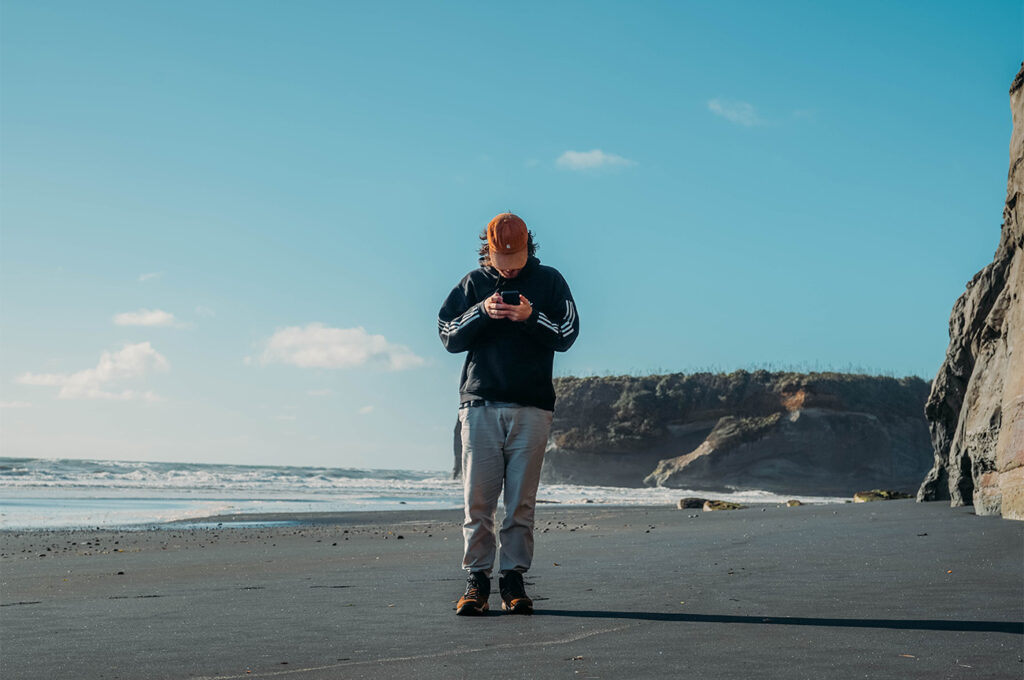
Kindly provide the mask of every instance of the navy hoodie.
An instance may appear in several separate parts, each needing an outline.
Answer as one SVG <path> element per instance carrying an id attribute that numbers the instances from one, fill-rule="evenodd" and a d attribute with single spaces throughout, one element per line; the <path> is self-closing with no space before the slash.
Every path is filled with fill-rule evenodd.
<path id="1" fill-rule="evenodd" d="M 537 258 L 531 256 L 516 279 L 505 279 L 492 267 L 481 267 L 467 274 L 447 297 L 438 315 L 439 338 L 450 353 L 468 352 L 461 374 L 460 401 L 480 399 L 511 402 L 552 411 L 555 403 L 552 374 L 554 351 L 567 351 L 578 337 L 579 317 L 568 285 L 556 269 L 541 264 Z M 530 318 L 522 322 L 490 318 L 483 309 L 483 301 L 501 290 L 516 290 L 533 304 Z"/>

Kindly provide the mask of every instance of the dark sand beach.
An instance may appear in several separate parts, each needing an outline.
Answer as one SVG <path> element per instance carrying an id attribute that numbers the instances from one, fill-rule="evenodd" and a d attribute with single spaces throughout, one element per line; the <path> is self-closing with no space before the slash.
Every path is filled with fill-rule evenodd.
<path id="1" fill-rule="evenodd" d="M 461 589 L 459 512 L 391 512 L 258 518 L 296 523 L 259 527 L 218 518 L 213 529 L 181 525 L 146 531 L 9 531 L 0 533 L 0 677 L 6 679 L 101 678 L 659 678 L 679 676 L 725 678 L 1024 678 L 1024 523 L 973 515 L 970 509 L 892 500 L 878 503 L 794 507 L 765 506 L 727 512 L 630 507 L 540 507 L 535 566 L 526 579 L 538 610 L 532 618 L 501 615 L 497 593 L 492 594 L 490 617 L 456 618 L 453 607 Z"/>

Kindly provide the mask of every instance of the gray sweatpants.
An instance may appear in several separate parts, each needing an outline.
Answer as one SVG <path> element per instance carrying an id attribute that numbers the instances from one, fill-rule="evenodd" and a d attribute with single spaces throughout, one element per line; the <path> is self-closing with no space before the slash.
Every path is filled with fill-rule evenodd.
<path id="1" fill-rule="evenodd" d="M 460 408 L 465 517 L 463 526 L 464 542 L 463 568 L 469 571 L 481 571 L 490 575 L 494 565 L 496 541 L 494 526 L 497 503 L 503 487 L 505 514 L 500 533 L 500 572 L 526 572 L 531 565 L 534 549 L 534 515 L 538 485 L 553 414 L 542 409 L 505 402 L 488 402 L 483 405 Z"/>

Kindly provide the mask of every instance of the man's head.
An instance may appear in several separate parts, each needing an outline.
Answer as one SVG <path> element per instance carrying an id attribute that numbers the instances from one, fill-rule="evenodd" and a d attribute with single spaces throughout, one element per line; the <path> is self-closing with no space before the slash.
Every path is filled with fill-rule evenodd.
<path id="1" fill-rule="evenodd" d="M 486 230 L 488 251 L 491 266 L 499 272 L 504 278 L 515 278 L 527 262 L 529 251 L 530 235 L 525 223 L 522 219 L 511 213 L 501 213 L 491 220 Z"/>

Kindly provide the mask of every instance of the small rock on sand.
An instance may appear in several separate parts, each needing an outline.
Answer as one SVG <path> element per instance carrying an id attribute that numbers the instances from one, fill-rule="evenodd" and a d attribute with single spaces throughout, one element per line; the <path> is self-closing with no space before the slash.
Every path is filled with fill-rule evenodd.
<path id="1" fill-rule="evenodd" d="M 803 505 L 804 504 L 800 501 L 795 499 L 791 499 L 786 502 L 786 506 L 789 507 L 795 507 Z"/>
<path id="2" fill-rule="evenodd" d="M 875 489 L 870 491 L 864 491 L 855 493 L 853 497 L 853 502 L 858 503 L 897 499 L 911 498 L 912 496 L 900 492 L 888 490 Z"/>
<path id="3" fill-rule="evenodd" d="M 733 510 L 742 509 L 746 507 L 740 504 L 726 501 L 716 500 L 709 500 L 704 503 L 702 507 L 704 511 Z"/>

